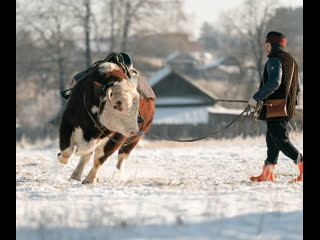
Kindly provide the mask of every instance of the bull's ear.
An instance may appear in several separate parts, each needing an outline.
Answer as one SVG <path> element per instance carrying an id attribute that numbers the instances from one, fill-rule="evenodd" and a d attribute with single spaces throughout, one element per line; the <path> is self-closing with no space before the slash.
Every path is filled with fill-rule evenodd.
<path id="1" fill-rule="evenodd" d="M 138 87 L 137 86 L 137 90 L 140 95 L 148 102 L 150 102 L 146 94 Z"/>
<path id="2" fill-rule="evenodd" d="M 101 84 L 95 81 L 94 82 L 94 87 L 95 95 L 98 97 L 100 97 L 104 95 L 105 93 L 105 89 L 104 85 Z"/>

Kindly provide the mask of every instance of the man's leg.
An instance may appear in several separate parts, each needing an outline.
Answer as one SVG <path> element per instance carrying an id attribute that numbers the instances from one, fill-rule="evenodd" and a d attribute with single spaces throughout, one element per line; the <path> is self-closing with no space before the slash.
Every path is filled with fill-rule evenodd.
<path id="1" fill-rule="evenodd" d="M 265 160 L 262 173 L 258 176 L 249 178 L 252 181 L 258 182 L 265 181 L 275 181 L 274 176 L 274 170 L 277 163 L 278 157 L 280 151 L 279 150 L 275 144 L 272 137 L 272 125 L 268 124 L 268 121 L 267 124 L 266 140 L 267 148 L 267 160 Z"/>
<path id="2" fill-rule="evenodd" d="M 294 161 L 295 164 L 297 164 L 299 153 L 298 149 L 292 144 L 289 138 L 288 126 L 288 122 L 286 121 L 267 121 L 268 128 L 270 131 L 271 141 L 273 141 L 274 145 L 285 155 Z"/>
<path id="3" fill-rule="evenodd" d="M 299 151 L 291 142 L 289 138 L 288 126 L 288 122 L 286 121 L 280 121 L 278 122 L 270 122 L 270 124 L 274 127 L 270 128 L 272 129 L 271 134 L 273 140 L 277 148 L 281 151 L 295 163 L 299 169 L 300 174 L 298 178 L 297 178 L 292 181 L 303 181 L 303 157 L 301 153 Z"/>
<path id="4" fill-rule="evenodd" d="M 272 128 L 272 125 L 268 124 L 268 121 L 267 123 L 267 131 L 266 135 L 267 153 L 267 158 L 265 161 L 265 165 L 276 165 L 277 163 L 278 158 L 280 150 L 277 147 L 273 140 L 271 132 L 273 132 L 271 128 Z"/>

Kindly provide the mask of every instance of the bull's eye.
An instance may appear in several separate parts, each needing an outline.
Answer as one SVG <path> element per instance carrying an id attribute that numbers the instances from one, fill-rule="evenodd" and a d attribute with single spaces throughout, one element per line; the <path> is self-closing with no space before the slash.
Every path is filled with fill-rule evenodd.
<path id="1" fill-rule="evenodd" d="M 122 102 L 121 101 L 117 101 L 116 103 L 117 104 L 113 106 L 113 108 L 118 110 L 118 111 L 122 112 L 123 110 Z"/>

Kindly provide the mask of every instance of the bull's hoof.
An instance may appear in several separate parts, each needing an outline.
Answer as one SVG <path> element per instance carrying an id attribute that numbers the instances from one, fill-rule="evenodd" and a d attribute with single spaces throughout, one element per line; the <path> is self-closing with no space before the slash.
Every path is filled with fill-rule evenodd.
<path id="1" fill-rule="evenodd" d="M 82 184 L 96 184 L 97 180 L 98 179 L 90 180 L 84 179 L 82 182 Z"/>
<path id="2" fill-rule="evenodd" d="M 70 179 L 68 180 L 72 180 L 73 179 L 74 180 L 81 181 L 81 177 L 76 175 L 71 175 Z"/>
<path id="3" fill-rule="evenodd" d="M 92 182 L 85 179 L 82 181 L 82 184 L 91 184 Z"/>
<path id="4" fill-rule="evenodd" d="M 60 151 L 58 154 L 57 152 L 57 159 L 58 159 L 60 163 L 65 164 L 69 163 L 68 162 L 68 158 L 63 158 L 62 154 L 61 153 Z"/>
<path id="5" fill-rule="evenodd" d="M 114 180 L 122 181 L 126 179 L 126 175 L 124 173 L 123 169 L 115 169 L 113 173 L 112 178 Z"/>

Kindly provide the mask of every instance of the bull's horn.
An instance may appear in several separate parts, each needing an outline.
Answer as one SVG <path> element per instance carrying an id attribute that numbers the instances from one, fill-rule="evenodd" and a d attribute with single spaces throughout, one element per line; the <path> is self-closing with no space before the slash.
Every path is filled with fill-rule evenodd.
<path id="1" fill-rule="evenodd" d="M 138 87 L 137 86 L 137 90 L 140 95 L 146 100 L 147 100 L 148 103 L 149 101 L 149 100 L 145 93 Z"/>
<path id="2" fill-rule="evenodd" d="M 111 97 L 112 91 L 112 87 L 109 87 L 107 90 L 107 98 L 110 103 L 111 103 Z"/>

